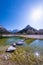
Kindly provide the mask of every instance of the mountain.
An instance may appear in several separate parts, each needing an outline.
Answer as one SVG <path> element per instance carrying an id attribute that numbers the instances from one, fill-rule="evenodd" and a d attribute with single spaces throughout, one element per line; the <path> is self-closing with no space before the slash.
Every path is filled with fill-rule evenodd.
<path id="1" fill-rule="evenodd" d="M 43 29 L 39 29 L 38 32 L 41 34 L 43 34 Z"/>
<path id="2" fill-rule="evenodd" d="M 10 32 L 4 28 L 4 27 L 0 25 L 0 34 L 10 34 L 12 32 Z"/>
<path id="3" fill-rule="evenodd" d="M 16 33 L 19 34 L 38 34 L 38 30 L 35 29 L 29 25 L 26 26 L 26 27 L 18 32 Z"/>
<path id="4" fill-rule="evenodd" d="M 7 29 L 0 25 L 0 36 L 3 34 L 42 34 L 43 36 L 43 29 L 37 30 L 29 25 L 27 25 L 24 29 L 20 30 L 20 31 L 16 29 L 12 31 L 10 30 L 9 32 Z"/>
<path id="5" fill-rule="evenodd" d="M 16 29 L 10 32 L 15 33 L 16 33 L 20 30 Z"/>

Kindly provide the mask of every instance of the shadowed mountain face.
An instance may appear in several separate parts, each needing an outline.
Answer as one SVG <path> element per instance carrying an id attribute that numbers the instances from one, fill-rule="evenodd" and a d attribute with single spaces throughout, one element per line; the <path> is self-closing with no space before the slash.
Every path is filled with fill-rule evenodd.
<path id="1" fill-rule="evenodd" d="M 38 30 L 35 29 L 29 25 L 28 24 L 25 28 L 18 32 L 16 33 L 23 34 L 38 34 Z"/>
<path id="2" fill-rule="evenodd" d="M 11 33 L 2 26 L 0 26 L 0 34 L 8 34 Z"/>

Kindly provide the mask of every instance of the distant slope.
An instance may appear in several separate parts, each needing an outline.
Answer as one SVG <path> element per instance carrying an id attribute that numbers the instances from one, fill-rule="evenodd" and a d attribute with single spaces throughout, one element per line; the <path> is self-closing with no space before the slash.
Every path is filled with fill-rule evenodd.
<path id="1" fill-rule="evenodd" d="M 39 32 L 41 34 L 43 34 L 43 29 L 40 29 Z"/>
<path id="2" fill-rule="evenodd" d="M 4 28 L 4 27 L 0 25 L 0 34 L 10 34 L 12 32 L 10 32 Z"/>
<path id="3" fill-rule="evenodd" d="M 20 30 L 16 29 L 10 32 L 15 33 L 16 33 Z"/>

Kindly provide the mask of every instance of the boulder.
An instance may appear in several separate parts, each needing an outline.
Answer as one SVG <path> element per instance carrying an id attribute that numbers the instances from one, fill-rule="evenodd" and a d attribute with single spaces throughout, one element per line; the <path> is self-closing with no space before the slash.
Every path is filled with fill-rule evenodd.
<path id="1" fill-rule="evenodd" d="M 15 43 L 18 45 L 23 45 L 24 41 L 23 43 L 23 40 L 21 40 Z"/>
<path id="2" fill-rule="evenodd" d="M 12 46 L 11 46 L 5 51 L 8 52 L 12 52 L 16 50 L 16 48 Z"/>

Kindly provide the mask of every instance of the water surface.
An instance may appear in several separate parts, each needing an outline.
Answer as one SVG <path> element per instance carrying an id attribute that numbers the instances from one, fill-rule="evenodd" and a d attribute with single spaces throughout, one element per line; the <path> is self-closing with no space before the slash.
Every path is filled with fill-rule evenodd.
<path id="1" fill-rule="evenodd" d="M 43 56 L 43 40 L 36 39 L 36 41 L 35 39 L 32 43 L 31 41 L 28 45 L 25 41 L 24 44 L 21 46 L 26 47 L 27 47 L 27 48 L 32 50 L 33 53 L 37 52 L 38 53 L 42 54 Z M 17 41 L 22 39 L 23 38 L 16 37 L 13 37 L 9 38 L 4 38 L 0 39 L 0 51 L 3 45 L 3 47 L 6 45 L 10 45 L 15 42 L 16 44 Z"/>

